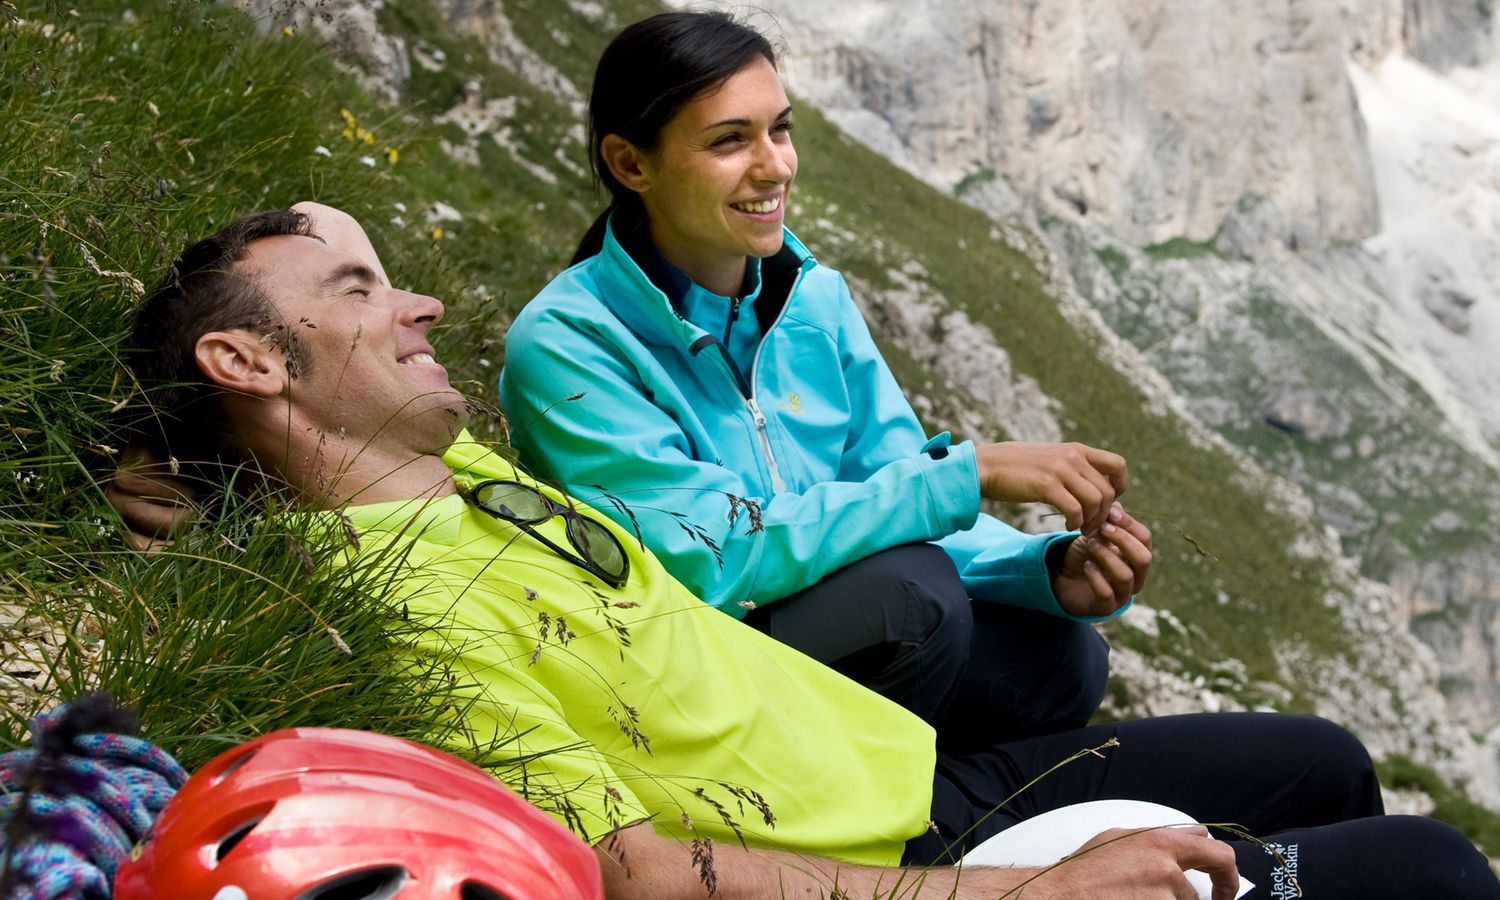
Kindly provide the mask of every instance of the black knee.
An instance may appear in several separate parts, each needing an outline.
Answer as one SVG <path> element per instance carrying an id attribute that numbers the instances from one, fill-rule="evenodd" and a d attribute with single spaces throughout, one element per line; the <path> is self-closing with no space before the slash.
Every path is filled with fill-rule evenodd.
<path id="1" fill-rule="evenodd" d="M 1301 760 L 1302 777 L 1295 791 L 1303 825 L 1315 825 L 1381 815 L 1384 809 L 1374 765 L 1366 748 L 1355 736 L 1337 724 L 1313 716 L 1296 716 L 1287 723 L 1291 728 L 1281 732 L 1281 751 Z"/>
<path id="2" fill-rule="evenodd" d="M 1085 727 L 1098 709 L 1105 695 L 1109 673 L 1109 644 L 1092 625 L 1037 614 L 1032 614 L 1045 619 L 1047 625 L 1035 635 L 1042 642 L 1051 664 L 1040 669 L 1041 678 L 1037 681 L 1028 702 L 1023 701 L 1021 707 L 1026 733 L 1036 735 Z"/>
<path id="3" fill-rule="evenodd" d="M 1106 692 L 1109 674 L 1109 644 L 1092 625 L 1067 621 L 1062 642 L 1063 664 L 1060 668 L 1060 677 L 1071 678 L 1074 685 L 1072 696 L 1059 704 L 1056 721 L 1059 729 L 1084 727 L 1101 705 Z"/>
<path id="4" fill-rule="evenodd" d="M 1308 855 L 1292 865 L 1299 869 L 1299 882 L 1306 896 L 1348 896 L 1380 900 L 1394 900 L 1418 897 L 1448 900 L 1493 900 L 1500 897 L 1500 885 L 1487 860 L 1464 835 L 1445 823 L 1419 816 L 1378 816 L 1304 832 L 1312 838 L 1303 842 Z"/>
<path id="5" fill-rule="evenodd" d="M 951 560 L 940 548 L 930 544 L 908 545 L 916 554 L 903 560 L 908 566 L 917 565 L 921 568 L 906 568 L 899 580 L 910 597 L 912 626 L 908 634 L 925 647 L 953 654 L 961 658 L 967 655 L 973 627 L 972 603 Z"/>
<path id="6" fill-rule="evenodd" d="M 1393 870 L 1391 879 L 1410 878 L 1412 891 L 1398 895 L 1406 897 L 1421 896 L 1457 900 L 1491 900 L 1500 896 L 1500 885 L 1488 861 L 1467 837 L 1446 823 L 1420 816 L 1388 816 L 1373 820 L 1387 823 L 1388 839 L 1368 852 L 1385 857 Z M 1410 872 L 1420 873 L 1420 878 L 1411 878 Z"/>

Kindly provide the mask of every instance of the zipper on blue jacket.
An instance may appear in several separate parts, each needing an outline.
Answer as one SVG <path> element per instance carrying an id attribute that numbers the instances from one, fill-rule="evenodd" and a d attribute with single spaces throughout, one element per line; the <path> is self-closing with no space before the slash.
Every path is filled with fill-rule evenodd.
<path id="1" fill-rule="evenodd" d="M 736 387 L 744 405 L 751 414 L 764 451 L 767 459 L 772 484 L 773 494 L 786 491 L 786 486 L 771 448 L 766 425 L 766 419 L 753 397 L 753 388 L 736 366 L 729 354 L 727 347 L 711 334 L 705 334 L 690 345 L 689 350 L 694 356 L 711 345 L 719 347 L 719 355 Z"/>
<path id="2" fill-rule="evenodd" d="M 772 481 L 773 493 L 780 493 L 785 491 L 787 486 L 779 471 L 779 468 L 771 448 L 766 425 L 766 419 L 753 397 L 746 397 L 747 405 L 752 414 L 755 424 L 768 460 L 768 465 Z"/>
<path id="3" fill-rule="evenodd" d="M 790 304 L 790 299 L 806 272 L 806 268 L 801 268 L 787 293 L 787 298 L 776 318 L 762 335 L 755 352 L 749 378 L 740 372 L 729 353 L 728 339 L 739 309 L 741 298 L 732 298 L 729 320 L 723 342 L 707 333 L 694 342 L 689 349 L 694 356 L 711 344 L 717 344 L 726 367 L 752 417 L 765 454 L 772 483 L 773 494 L 785 492 L 788 486 L 781 474 L 769 438 L 766 418 L 755 399 L 754 376 L 767 337 L 781 320 Z"/>
<path id="4" fill-rule="evenodd" d="M 787 486 L 781 474 L 772 449 L 766 425 L 766 419 L 755 399 L 755 377 L 761 353 L 770 333 L 782 319 L 791 304 L 791 300 L 806 271 L 805 267 L 800 269 L 786 295 L 787 298 L 776 318 L 766 329 L 757 345 L 750 372 L 748 389 L 745 393 L 746 402 L 752 414 L 767 457 L 774 493 L 784 492 Z M 726 344 L 724 351 L 727 361 L 728 353 Z"/>

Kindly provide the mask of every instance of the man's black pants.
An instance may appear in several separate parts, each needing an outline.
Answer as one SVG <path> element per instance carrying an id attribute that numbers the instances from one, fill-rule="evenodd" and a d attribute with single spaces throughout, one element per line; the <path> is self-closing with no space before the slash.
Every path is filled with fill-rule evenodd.
<path id="1" fill-rule="evenodd" d="M 951 863 L 970 848 L 1019 821 L 1065 805 L 1096 799 L 1140 799 L 1172 807 L 1205 824 L 1232 824 L 1276 847 L 1285 865 L 1260 845 L 1219 831 L 1235 848 L 1241 873 L 1258 886 L 1245 900 L 1280 900 L 1291 897 L 1380 899 L 1385 898 L 1500 898 L 1500 888 L 1484 857 L 1457 831 L 1427 818 L 1384 815 L 1374 767 L 1360 742 L 1335 724 L 1317 718 L 1266 713 L 1195 714 L 1124 722 L 1016 741 L 965 754 L 938 753 L 931 814 L 937 830 L 909 841 L 904 861 L 917 864 Z M 1022 791 L 1025 784 L 1079 751 L 1100 747 L 1115 738 L 1119 745 L 1073 760 Z"/>
<path id="2" fill-rule="evenodd" d="M 898 546 L 855 562 L 799 593 L 751 612 L 745 622 L 913 711 L 937 729 L 941 748 L 956 751 L 988 746 L 1004 741 L 1085 726 L 1102 701 L 1108 676 L 1108 646 L 1091 626 L 1032 611 L 969 599 L 950 558 L 938 546 L 923 543 Z"/>

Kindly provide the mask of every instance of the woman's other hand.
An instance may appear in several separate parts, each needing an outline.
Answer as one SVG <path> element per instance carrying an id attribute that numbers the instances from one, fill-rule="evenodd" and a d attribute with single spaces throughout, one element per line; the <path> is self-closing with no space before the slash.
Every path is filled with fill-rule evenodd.
<path id="1" fill-rule="evenodd" d="M 1110 506 L 1107 520 L 1096 536 L 1084 535 L 1074 540 L 1067 549 L 1061 569 L 1053 580 L 1053 592 L 1063 610 L 1074 616 L 1101 617 L 1112 615 L 1144 587 L 1152 560 L 1152 536 L 1149 528 L 1128 514 L 1119 503 Z"/>

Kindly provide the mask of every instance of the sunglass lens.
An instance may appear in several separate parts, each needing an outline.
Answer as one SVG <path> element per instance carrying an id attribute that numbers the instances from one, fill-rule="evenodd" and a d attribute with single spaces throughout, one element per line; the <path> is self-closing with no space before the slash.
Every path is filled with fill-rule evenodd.
<path id="1" fill-rule="evenodd" d="M 625 572 L 625 558 L 621 546 L 612 534 L 600 523 L 580 515 L 569 517 L 569 529 L 574 542 L 589 560 L 613 578 L 620 578 Z"/>
<path id="2" fill-rule="evenodd" d="M 505 482 L 491 482 L 480 485 L 475 492 L 476 502 L 511 520 L 531 523 L 542 521 L 553 515 L 553 511 L 542 494 L 524 485 Z"/>

